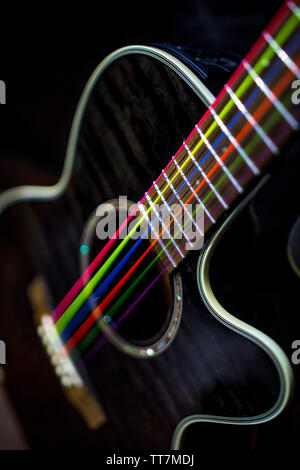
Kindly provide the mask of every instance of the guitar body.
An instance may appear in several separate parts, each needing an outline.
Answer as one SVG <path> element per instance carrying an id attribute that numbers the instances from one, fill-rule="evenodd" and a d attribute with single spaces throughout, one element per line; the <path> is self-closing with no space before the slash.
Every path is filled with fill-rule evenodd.
<path id="1" fill-rule="evenodd" d="M 170 276 L 170 289 L 177 295 L 178 324 L 172 340 L 161 354 L 146 359 L 127 354 L 108 340 L 86 365 L 84 378 L 105 412 L 106 422 L 97 431 L 87 431 L 83 422 L 71 411 L 66 411 L 63 426 L 53 408 L 60 402 L 60 419 L 66 404 L 64 398 L 51 398 L 44 387 L 43 402 L 49 408 L 41 410 L 46 428 L 52 418 L 56 437 L 51 436 L 53 446 L 80 445 L 85 448 L 123 448 L 132 449 L 182 447 L 184 432 L 193 423 L 248 424 L 270 420 L 284 409 L 291 395 L 293 378 L 288 358 L 280 347 L 260 330 L 272 333 L 268 314 L 257 321 L 257 313 L 237 310 L 242 306 L 240 289 L 237 302 L 233 300 L 234 287 L 227 282 L 222 286 L 222 275 L 233 274 L 236 267 L 234 260 L 241 258 L 248 247 L 243 244 L 230 244 L 230 236 L 237 242 L 239 231 L 244 230 L 251 247 L 253 231 L 244 214 L 258 188 L 253 188 L 247 197 L 239 200 L 230 216 L 224 219 L 215 232 L 206 238 L 203 250 L 192 252 L 175 273 Z M 133 202 L 137 201 L 165 166 L 209 105 L 236 66 L 234 58 L 197 55 L 167 45 L 165 49 L 146 47 L 128 47 L 113 54 L 98 67 L 86 87 L 75 115 L 63 173 L 57 185 L 47 190 L 14 190 L 0 197 L 0 209 L 13 205 L 5 215 L 14 231 L 21 234 L 19 242 L 24 244 L 31 275 L 30 282 L 37 277 L 47 285 L 49 305 L 53 310 L 82 273 L 82 254 L 80 248 L 87 235 L 88 223 L 98 205 L 125 195 Z M 41 343 L 35 349 L 43 358 L 37 369 L 42 368 L 45 377 L 46 357 Z M 56 381 L 49 361 L 50 390 Z M 199 426 L 199 447 L 204 444 L 205 433 Z M 156 296 L 150 306 L 150 314 L 161 301 Z M 251 283 L 246 282 L 244 293 L 251 298 Z M 224 301 L 222 306 L 214 295 L 214 286 Z M 20 314 L 19 323 L 33 322 Z M 33 429 L 32 440 L 38 442 Z M 221 251 L 225 243 L 226 253 Z M 210 265 L 213 274 L 210 280 Z"/>

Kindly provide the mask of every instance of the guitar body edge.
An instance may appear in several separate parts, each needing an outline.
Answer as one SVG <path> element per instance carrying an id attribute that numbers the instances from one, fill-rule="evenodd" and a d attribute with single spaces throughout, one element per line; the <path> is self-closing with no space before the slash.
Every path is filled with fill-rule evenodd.
<path id="1" fill-rule="evenodd" d="M 280 346 L 266 334 L 237 318 L 230 313 L 220 304 L 215 295 L 212 288 L 209 277 L 210 265 L 212 256 L 221 238 L 234 220 L 251 200 L 268 179 L 268 175 L 266 175 L 238 206 L 235 210 L 226 220 L 203 249 L 199 257 L 197 271 L 197 277 L 199 292 L 203 301 L 206 306 L 208 311 L 220 322 L 233 331 L 255 343 L 264 350 L 274 364 L 278 373 L 280 386 L 277 400 L 271 408 L 265 412 L 256 416 L 242 417 L 237 417 L 206 415 L 197 414 L 189 416 L 182 420 L 177 426 L 173 436 L 171 448 L 175 450 L 180 450 L 184 434 L 188 427 L 196 423 L 228 424 L 233 425 L 246 425 L 263 424 L 277 417 L 285 408 L 292 397 L 294 385 L 294 375 L 288 357 Z"/>
<path id="2" fill-rule="evenodd" d="M 75 161 L 77 143 L 83 116 L 91 94 L 98 80 L 105 70 L 114 62 L 120 58 L 132 54 L 142 54 L 156 59 L 166 65 L 173 70 L 189 85 L 206 107 L 210 106 L 213 102 L 215 97 L 198 77 L 182 62 L 165 50 L 148 46 L 133 45 L 121 48 L 108 55 L 98 66 L 94 71 L 87 83 L 80 98 L 73 120 L 62 173 L 56 184 L 52 186 L 22 186 L 11 188 L 0 194 L 0 215 L 9 207 L 19 202 L 32 201 L 47 201 L 54 200 L 61 197 L 65 191 L 70 181 L 72 174 Z"/>

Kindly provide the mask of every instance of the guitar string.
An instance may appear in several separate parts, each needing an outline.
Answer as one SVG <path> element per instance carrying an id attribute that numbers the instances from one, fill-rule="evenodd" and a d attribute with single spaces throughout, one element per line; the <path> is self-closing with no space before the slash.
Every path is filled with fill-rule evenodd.
<path id="1" fill-rule="evenodd" d="M 107 244 L 105 248 L 101 251 L 78 280 L 73 287 L 67 294 L 54 311 L 52 315 L 53 320 L 56 321 L 64 312 L 69 304 L 73 301 L 76 296 L 80 291 L 83 285 L 85 284 L 84 279 L 88 279 L 95 270 L 107 253 L 113 244 L 116 239 L 111 239 Z M 255 44 L 246 57 L 250 57 L 251 53 L 253 56 L 259 49 L 257 44 L 257 51 L 255 51 Z M 278 24 L 281 20 L 285 13 L 282 6 L 282 13 L 278 12 L 277 17 L 278 15 Z M 126 226 L 126 220 L 123 225 L 118 229 L 117 234 L 122 231 Z M 136 207 L 129 216 L 129 220 L 132 219 L 137 209 L 137 205 Z M 175 155 L 174 158 L 178 155 L 182 148 L 182 146 Z M 145 195 L 139 203 L 140 204 L 145 200 Z M 172 162 L 171 160 L 164 171 L 169 167 Z M 193 130 L 187 140 L 193 135 L 194 131 Z M 153 186 L 152 186 L 148 192 L 149 193 Z M 156 180 L 157 182 L 160 177 Z M 270 25 L 273 23 L 271 21 Z"/>
<path id="2" fill-rule="evenodd" d="M 86 307 L 85 311 L 79 311 L 77 315 L 77 320 L 76 317 L 72 320 L 74 321 L 71 320 L 68 326 L 69 328 L 68 333 L 70 333 L 71 326 L 72 326 L 74 330 L 81 322 L 84 318 L 85 313 L 86 313 L 91 310 L 86 306 Z M 95 293 L 98 298 L 99 298 L 102 292 L 101 293 L 98 289 Z M 272 69 L 267 73 L 273 75 L 273 69 Z M 270 101 L 267 98 L 266 103 Z M 252 125 L 248 127 L 251 130 Z M 106 289 L 102 287 L 102 291 Z M 113 292 L 116 292 L 114 288 Z M 74 324 L 74 322 L 75 318 L 76 320 Z M 130 272 L 133 272 L 131 269 Z M 81 315 L 78 314 L 81 312 Z M 126 274 L 126 278 L 127 280 L 127 276 Z"/>
<path id="3" fill-rule="evenodd" d="M 90 316 L 81 326 L 65 346 L 67 351 L 70 352 L 74 348 L 87 332 L 91 325 L 96 322 L 99 317 L 110 301 L 113 290 L 93 312 Z M 261 117 L 270 106 L 266 106 L 269 100 L 265 100 L 258 109 L 255 114 L 257 119 L 259 114 Z M 280 83 L 277 92 L 285 88 L 286 84 L 290 79 L 290 74 L 288 71 Z M 138 279 L 141 280 L 161 255 L 163 251 L 161 251 L 157 256 L 143 272 Z M 128 296 L 136 286 L 137 279 L 127 290 L 123 295 L 121 299 L 125 301 Z M 111 311 L 115 312 L 119 305 L 118 301 L 105 315 L 111 315 Z M 246 133 L 247 124 L 237 137 L 240 141 L 244 134 Z M 125 277 L 119 282 L 123 285 L 134 267 L 132 267 Z M 255 134 L 252 140 L 259 140 L 259 134 Z M 275 109 L 275 116 L 280 117 L 280 113 Z M 193 215 L 196 213 L 199 208 L 194 211 Z M 170 240 L 166 246 L 172 242 Z M 271 119 L 272 123 L 274 119 Z M 270 127 L 267 124 L 266 127 Z M 173 260 L 178 257 L 176 256 Z M 115 290 L 118 285 L 114 288 Z M 146 288 L 147 292 L 148 288 Z"/>
<path id="4" fill-rule="evenodd" d="M 100 279 L 97 279 L 97 283 L 101 280 L 101 276 L 100 275 L 97 277 L 100 277 Z M 139 225 L 137 224 L 134 228 L 133 230 L 137 228 L 136 227 Z M 111 263 L 112 262 L 114 261 L 112 260 L 110 256 Z M 105 273 L 102 272 L 103 276 Z M 166 189 L 165 187 L 164 190 Z M 58 327 L 59 329 L 59 324 Z M 211 127 L 213 127 L 212 125 Z M 129 235 L 131 235 L 130 233 Z M 127 238 L 129 238 L 128 236 Z M 194 151 L 195 151 L 195 150 L 194 149 Z M 125 244 L 124 243 L 124 245 L 125 245 Z M 118 254 L 118 253 L 117 252 L 117 254 Z M 91 287 L 92 287 L 92 286 L 91 285 Z M 88 290 L 88 289 L 87 288 L 87 290 Z M 93 290 L 93 289 L 92 288 L 92 290 Z M 90 293 L 91 293 L 91 292 L 90 291 Z M 65 311 L 65 313 L 66 313 L 66 312 Z"/>
<path id="5" fill-rule="evenodd" d="M 97 349 L 97 345 L 101 343 L 102 345 L 103 341 L 102 342 L 103 338 L 105 342 L 105 338 L 103 337 L 102 336 L 101 340 L 98 341 L 94 346 L 85 356 L 88 357 L 89 354 L 95 349 Z M 280 112 L 277 108 L 278 113 L 276 113 L 275 112 L 275 116 L 277 114 L 277 116 L 280 115 Z M 126 313 L 126 312 L 122 315 L 122 319 L 123 317 Z M 284 101 L 288 101 L 286 100 L 290 97 L 286 97 L 288 98 Z M 116 323 L 119 323 L 119 319 L 118 322 Z M 82 340 L 81 345 L 83 342 Z M 272 114 L 274 115 L 274 113 Z M 256 137 L 258 137 L 257 135 Z M 114 325 L 115 327 L 115 324 Z"/>
<path id="6" fill-rule="evenodd" d="M 99 351 L 108 339 L 104 336 L 103 336 L 95 342 L 95 341 L 101 330 L 104 321 L 104 317 L 99 319 L 97 323 L 81 341 L 78 345 L 78 348 L 72 350 L 69 354 L 72 360 L 76 362 L 77 367 L 81 365 L 83 359 L 81 355 L 84 354 L 84 362 L 86 363 L 92 359 Z M 118 328 L 121 323 L 123 322 L 136 306 L 159 279 L 169 266 L 164 267 L 164 272 L 160 272 L 159 274 L 151 283 L 127 309 L 122 315 L 116 322 L 112 322 L 111 328 L 114 329 Z M 249 175 L 249 171 L 246 171 L 240 180 L 241 184 L 245 178 L 245 177 Z M 232 194 L 233 190 L 225 195 L 229 198 Z M 68 353 L 64 348 L 61 352 L 63 355 Z M 88 349 L 94 341 L 94 345 L 89 349 Z M 107 317 L 108 313 L 105 314 L 105 320 Z"/>
<path id="7" fill-rule="evenodd" d="M 74 349 L 69 353 L 73 360 L 77 361 L 81 361 L 83 359 L 78 355 L 84 353 L 85 362 L 89 361 L 99 350 L 106 342 L 106 337 L 102 336 L 93 346 L 93 347 L 86 351 L 92 343 L 95 341 L 101 330 L 103 322 L 104 322 L 108 315 L 114 314 L 114 311 L 111 312 L 106 312 L 105 317 L 99 319 L 98 321 L 85 337 L 81 341 L 78 345 L 78 348 Z M 124 320 L 131 312 L 147 293 L 149 290 L 159 279 L 167 269 L 169 265 L 164 268 L 164 271 L 159 273 L 159 275 L 151 283 L 140 295 L 127 309 L 117 321 L 112 324 L 111 328 L 116 329 Z M 248 170 L 240 180 L 241 184 L 245 178 L 245 177 L 249 175 Z M 231 188 L 231 191 L 226 195 L 229 199 L 231 196 L 233 191 Z M 67 351 L 62 350 L 62 354 L 67 354 Z"/>

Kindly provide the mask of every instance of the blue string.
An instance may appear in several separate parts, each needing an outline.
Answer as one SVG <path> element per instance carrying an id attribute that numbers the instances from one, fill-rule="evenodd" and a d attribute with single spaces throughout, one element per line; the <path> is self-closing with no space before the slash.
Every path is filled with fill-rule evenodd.
<path id="1" fill-rule="evenodd" d="M 151 224 L 143 236 L 143 238 L 139 238 L 133 246 L 96 290 L 82 306 L 77 313 L 61 333 L 61 337 L 64 342 L 68 341 L 74 332 L 79 327 L 95 304 L 99 301 L 102 295 L 122 269 L 141 243 L 152 226 L 161 216 L 166 209 L 166 206 L 156 219 Z M 282 62 L 278 59 L 266 73 L 263 78 L 266 83 L 273 79 L 276 74 L 282 67 Z M 286 51 L 289 53 L 290 57 L 298 46 L 300 34 L 297 34 L 286 47 Z M 260 92 L 260 88 L 256 87 L 244 103 L 246 107 L 250 106 Z M 192 173 L 187 177 L 187 181 L 182 184 L 170 201 L 169 204 L 174 200 L 190 178 L 194 175 L 198 169 L 196 166 Z M 227 126 L 228 130 L 232 128 L 240 117 L 243 116 L 242 112 L 238 110 L 235 116 L 231 120 Z M 227 136 L 222 132 L 212 146 L 214 148 Z M 199 163 L 199 167 L 206 160 L 211 153 L 210 149 Z"/>

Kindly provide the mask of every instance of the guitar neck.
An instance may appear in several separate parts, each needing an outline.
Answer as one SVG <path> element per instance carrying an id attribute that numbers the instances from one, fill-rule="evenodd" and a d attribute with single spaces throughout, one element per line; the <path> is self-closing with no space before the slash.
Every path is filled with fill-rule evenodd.
<path id="1" fill-rule="evenodd" d="M 218 219 L 262 172 L 266 166 L 273 158 L 277 158 L 281 147 L 292 132 L 298 129 L 299 107 L 293 103 L 293 96 L 300 74 L 300 7 L 292 1 L 288 1 L 281 8 L 234 73 L 215 100 L 143 199 L 143 216 L 149 221 L 156 217 L 161 223 L 161 235 L 155 248 L 170 273 L 193 247 L 189 242 L 193 237 L 195 232 L 202 236 L 216 223 Z M 158 218 L 159 213 L 156 207 L 158 203 L 165 206 L 165 213 L 170 217 L 169 224 L 163 221 L 163 217 Z M 182 225 L 183 214 L 186 210 L 188 220 Z M 153 239 L 157 236 L 154 230 Z"/>

